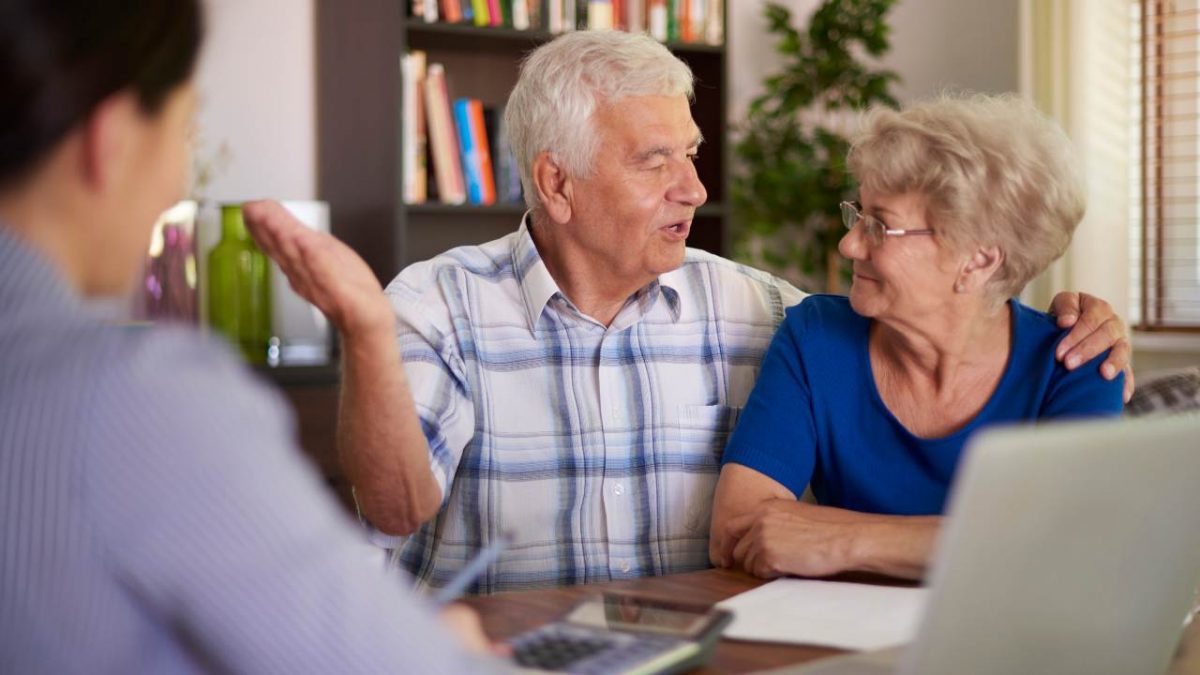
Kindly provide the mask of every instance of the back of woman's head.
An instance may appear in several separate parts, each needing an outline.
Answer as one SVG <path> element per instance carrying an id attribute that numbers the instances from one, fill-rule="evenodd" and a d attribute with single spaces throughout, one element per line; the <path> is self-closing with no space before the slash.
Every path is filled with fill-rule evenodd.
<path id="1" fill-rule="evenodd" d="M 0 5 L 0 189 L 21 180 L 106 98 L 120 91 L 132 91 L 145 113 L 156 113 L 171 91 L 191 77 L 203 33 L 200 0 L 4 0 Z"/>
<path id="2" fill-rule="evenodd" d="M 882 193 L 918 192 L 926 196 L 930 225 L 944 242 L 964 252 L 980 245 L 998 245 L 1006 257 L 991 283 L 997 297 L 1008 297 L 1019 292 L 1024 285 L 1064 252 L 1085 210 L 1086 194 L 1069 139 L 1060 127 L 1037 110 L 1031 102 L 1013 95 L 947 95 L 913 104 L 900 111 L 881 108 L 869 111 L 848 157 L 851 171 L 861 186 Z"/>

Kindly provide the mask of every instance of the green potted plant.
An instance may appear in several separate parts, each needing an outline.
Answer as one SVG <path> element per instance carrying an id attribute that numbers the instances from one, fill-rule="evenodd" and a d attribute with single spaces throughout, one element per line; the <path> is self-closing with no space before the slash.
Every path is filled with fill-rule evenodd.
<path id="1" fill-rule="evenodd" d="M 764 79 L 764 92 L 751 102 L 741 125 L 735 150 L 738 160 L 732 184 L 735 214 L 734 257 L 788 279 L 806 289 L 839 292 L 843 266 L 835 248 L 844 231 L 838 205 L 841 200 L 853 199 L 853 185 L 846 166 L 848 126 L 854 122 L 853 112 L 876 104 L 897 105 L 890 86 L 900 78 L 893 72 L 867 63 L 887 52 L 889 27 L 884 18 L 895 0 L 825 0 L 814 13 L 804 34 L 792 26 L 790 9 L 773 2 L 765 5 L 769 33 L 778 37 L 777 50 L 785 59 L 781 70 Z"/>

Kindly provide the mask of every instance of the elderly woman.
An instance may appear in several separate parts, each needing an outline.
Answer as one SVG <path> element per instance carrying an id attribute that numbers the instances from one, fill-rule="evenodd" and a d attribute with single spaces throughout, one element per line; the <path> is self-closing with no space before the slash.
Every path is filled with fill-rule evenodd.
<path id="1" fill-rule="evenodd" d="M 1085 209 L 1084 193 L 1065 134 L 1027 103 L 1012 97 L 981 97 L 936 99 L 899 112 L 883 109 L 870 112 L 849 154 L 849 165 L 860 186 L 860 203 L 841 204 L 847 232 L 838 248 L 854 265 L 850 297 L 815 295 L 788 311 L 766 356 L 758 380 L 726 450 L 715 499 L 709 555 L 718 566 L 737 566 L 763 578 L 784 575 L 820 576 L 854 570 L 917 578 L 923 575 L 964 443 L 975 431 L 989 425 L 1047 418 L 1118 414 L 1122 408 L 1122 383 L 1103 379 L 1096 366 L 1068 370 L 1054 360 L 1063 332 L 1050 317 L 1013 299 L 1025 284 L 1065 251 Z M 818 505 L 797 500 L 809 485 Z"/>

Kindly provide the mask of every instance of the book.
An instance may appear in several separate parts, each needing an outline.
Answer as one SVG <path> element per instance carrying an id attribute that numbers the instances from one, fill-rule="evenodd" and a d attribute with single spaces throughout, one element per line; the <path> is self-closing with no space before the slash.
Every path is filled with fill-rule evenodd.
<path id="1" fill-rule="evenodd" d="M 567 31 L 572 31 L 577 29 L 577 5 L 576 0 L 563 0 L 564 9 L 563 20 L 563 26 L 562 30 Z"/>
<path id="2" fill-rule="evenodd" d="M 440 13 L 446 22 L 455 23 L 461 22 L 463 18 L 461 10 L 460 0 L 439 0 Z"/>
<path id="3" fill-rule="evenodd" d="M 542 0 L 526 0 L 526 5 L 528 9 L 529 23 L 530 30 L 543 30 L 546 28 L 545 19 L 545 13 L 543 9 L 543 4 Z"/>
<path id="4" fill-rule="evenodd" d="M 454 118 L 457 129 L 468 202 L 472 204 L 493 204 L 495 200 L 495 189 L 489 150 L 482 115 L 482 105 L 478 100 L 462 98 L 454 102 Z"/>
<path id="5" fill-rule="evenodd" d="M 519 203 L 523 201 L 519 170 L 508 137 L 504 122 L 505 106 L 500 106 L 494 110 L 485 109 L 485 122 L 490 115 L 492 119 L 488 126 L 490 138 L 495 140 L 493 158 L 496 169 L 496 179 L 497 201 L 507 203 Z"/>
<path id="6" fill-rule="evenodd" d="M 401 67 L 403 107 L 401 124 L 403 141 L 402 171 L 403 175 L 403 198 L 407 204 L 420 204 L 426 202 L 428 180 L 426 160 L 427 146 L 424 106 L 424 89 L 426 65 L 426 52 L 414 50 L 402 57 Z"/>
<path id="7" fill-rule="evenodd" d="M 622 5 L 624 29 L 632 33 L 640 33 L 646 31 L 645 22 L 645 4 L 644 0 L 623 0 Z"/>
<path id="8" fill-rule="evenodd" d="M 472 99 L 468 103 L 468 112 L 473 148 L 476 154 L 476 159 L 482 190 L 482 204 L 490 204 L 496 203 L 496 190 L 493 163 L 491 154 L 487 123 L 484 108 L 480 100 Z"/>
<path id="9" fill-rule="evenodd" d="M 689 32 L 690 42 L 703 42 L 705 38 L 709 12 L 709 0 L 690 0 L 690 20 L 691 26 Z"/>
<path id="10" fill-rule="evenodd" d="M 503 26 L 505 22 L 504 19 L 504 15 L 501 9 L 500 0 L 487 0 L 486 3 L 488 11 L 489 23 L 488 25 L 495 27 Z"/>
<path id="11" fill-rule="evenodd" d="M 649 4 L 648 9 L 648 17 L 649 31 L 652 37 L 661 42 L 666 42 L 668 38 L 668 13 L 667 0 L 648 0 Z"/>
<path id="12" fill-rule="evenodd" d="M 724 43 L 724 0 L 708 0 L 708 14 L 704 34 L 706 43 L 712 45 L 719 46 Z"/>
<path id="13" fill-rule="evenodd" d="M 485 27 L 491 25 L 491 21 L 488 4 L 490 0 L 471 0 L 471 7 L 473 14 L 473 22 L 476 27 Z"/>
<path id="14" fill-rule="evenodd" d="M 432 149 L 434 174 L 439 199 L 442 203 L 461 204 L 467 200 L 457 136 L 454 126 L 446 82 L 444 67 L 436 62 L 427 67 L 425 85 L 426 119 L 428 124 L 429 142 Z"/>
<path id="15" fill-rule="evenodd" d="M 589 0 L 587 7 L 587 29 L 592 30 L 603 30 L 614 28 L 613 6 L 611 0 Z"/>
<path id="16" fill-rule="evenodd" d="M 511 0 L 511 4 L 512 26 L 518 30 L 529 30 L 531 27 L 529 7 L 527 0 Z"/>

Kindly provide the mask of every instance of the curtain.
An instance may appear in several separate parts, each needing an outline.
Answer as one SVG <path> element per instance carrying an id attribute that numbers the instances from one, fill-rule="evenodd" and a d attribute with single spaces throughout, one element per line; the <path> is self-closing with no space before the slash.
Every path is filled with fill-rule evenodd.
<path id="1" fill-rule="evenodd" d="M 1134 117 L 1133 22 L 1136 3 L 1132 0 L 1020 0 L 1020 84 L 1022 93 L 1030 97 L 1040 109 L 1060 123 L 1071 138 L 1088 187 L 1088 209 L 1066 254 L 1026 288 L 1022 298 L 1036 308 L 1046 308 L 1055 291 L 1076 290 L 1098 295 L 1113 304 L 1120 316 L 1129 317 L 1130 279 L 1130 223 L 1136 196 L 1132 191 L 1134 142 L 1137 138 Z"/>

